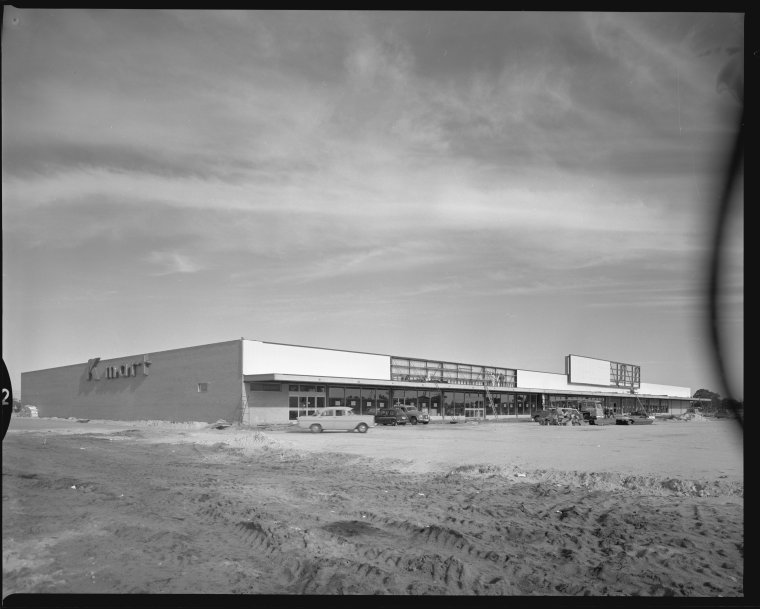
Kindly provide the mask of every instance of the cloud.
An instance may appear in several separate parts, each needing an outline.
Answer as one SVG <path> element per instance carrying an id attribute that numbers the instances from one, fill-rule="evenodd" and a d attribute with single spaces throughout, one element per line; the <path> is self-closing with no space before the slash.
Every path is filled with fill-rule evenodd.
<path id="1" fill-rule="evenodd" d="M 153 251 L 146 257 L 146 261 L 161 268 L 152 273 L 154 276 L 161 276 L 180 273 L 181 274 L 196 273 L 205 267 L 188 256 L 174 251 Z"/>
<path id="2" fill-rule="evenodd" d="M 723 16 L 695 15 L 390 12 L 22 11 L 20 25 L 3 32 L 3 223 L 12 277 L 36 295 L 36 284 L 68 290 L 54 275 L 71 268 L 98 270 L 82 278 L 81 293 L 116 267 L 120 281 L 134 281 L 148 300 L 158 287 L 152 278 L 218 268 L 219 274 L 203 273 L 203 280 L 230 291 L 259 286 L 276 305 L 307 288 L 314 299 L 340 294 L 333 302 L 371 303 L 386 297 L 393 306 L 410 294 L 431 309 L 445 298 L 559 294 L 607 295 L 592 302 L 625 302 L 632 295 L 616 291 L 621 283 L 675 285 L 672 299 L 637 290 L 666 306 L 675 305 L 704 257 L 709 225 L 700 219 L 710 200 L 731 125 L 714 84 L 725 56 L 698 54 L 726 40 Z"/>

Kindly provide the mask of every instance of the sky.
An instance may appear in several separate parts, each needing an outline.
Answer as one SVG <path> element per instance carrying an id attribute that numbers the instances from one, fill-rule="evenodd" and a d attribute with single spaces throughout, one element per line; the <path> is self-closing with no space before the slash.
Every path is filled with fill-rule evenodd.
<path id="1" fill-rule="evenodd" d="M 707 326 L 708 266 L 717 201 L 741 105 L 721 74 L 743 46 L 743 16 L 729 13 L 359 12 L 4 9 L 2 40 L 2 354 L 18 396 L 20 372 L 235 339 L 247 339 L 561 373 L 568 353 L 641 365 L 641 382 L 704 388 L 726 395 L 714 364 Z M 720 326 L 733 396 L 743 398 L 743 189 L 740 182 L 733 200 L 720 278 Z"/>

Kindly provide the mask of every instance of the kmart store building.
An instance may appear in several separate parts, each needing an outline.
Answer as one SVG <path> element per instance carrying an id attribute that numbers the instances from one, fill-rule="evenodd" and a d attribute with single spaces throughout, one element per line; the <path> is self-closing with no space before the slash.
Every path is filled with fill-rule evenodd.
<path id="1" fill-rule="evenodd" d="M 395 356 L 240 339 L 231 341 L 106 359 L 94 358 L 78 364 L 21 373 L 21 397 L 24 404 L 37 406 L 40 417 L 69 417 L 120 420 L 216 421 L 220 419 L 254 425 L 290 422 L 314 409 L 331 405 L 351 406 L 357 414 L 373 414 L 380 407 L 406 403 L 429 413 L 433 422 L 458 417 L 497 418 L 507 420 L 529 419 L 537 411 L 578 399 L 595 399 L 619 413 L 643 409 L 650 413 L 683 414 L 692 403 L 689 387 L 644 383 L 638 365 L 574 355 L 564 357 L 564 371 L 559 373 Z"/>

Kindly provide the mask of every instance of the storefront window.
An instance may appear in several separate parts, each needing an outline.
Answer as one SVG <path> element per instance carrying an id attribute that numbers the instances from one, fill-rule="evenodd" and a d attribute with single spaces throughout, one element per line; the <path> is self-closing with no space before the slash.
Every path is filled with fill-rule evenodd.
<path id="1" fill-rule="evenodd" d="M 509 393 L 505 395 L 504 400 L 506 404 L 506 415 L 516 415 L 515 402 L 515 394 Z"/>
<path id="2" fill-rule="evenodd" d="M 515 394 L 516 412 L 517 415 L 523 415 L 525 412 L 526 394 Z"/>
<path id="3" fill-rule="evenodd" d="M 496 393 L 492 393 L 493 403 L 493 412 L 489 407 L 488 414 L 493 414 L 498 415 L 502 414 L 502 404 L 503 394 Z"/>
<path id="4" fill-rule="evenodd" d="M 376 408 L 381 409 L 387 407 L 389 404 L 389 393 L 388 389 L 384 388 L 377 388 L 377 399 Z"/>
<path id="5" fill-rule="evenodd" d="M 431 393 L 430 398 L 430 416 L 438 416 L 442 414 L 441 403 L 441 392 L 437 391 Z"/>
<path id="6" fill-rule="evenodd" d="M 442 414 L 445 416 L 454 416 L 454 392 L 444 391 L 442 394 L 443 403 L 442 406 L 443 407 Z"/>
<path id="7" fill-rule="evenodd" d="M 358 387 L 354 388 L 350 387 L 346 387 L 346 392 L 345 405 L 353 409 L 355 413 L 359 413 L 360 403 L 361 405 L 360 391 Z"/>
<path id="8" fill-rule="evenodd" d="M 482 418 L 484 415 L 484 406 L 483 395 L 479 392 L 468 392 L 464 394 L 465 407 L 464 412 L 466 417 Z"/>
<path id="9" fill-rule="evenodd" d="M 635 398 L 622 398 L 622 413 L 630 413 L 634 411 L 635 407 Z"/>
<path id="10" fill-rule="evenodd" d="M 528 394 L 528 406 L 526 414 L 534 414 L 537 408 L 538 400 L 540 396 L 537 394 Z"/>
<path id="11" fill-rule="evenodd" d="M 328 396 L 328 402 L 330 406 L 345 406 L 345 389 L 342 387 L 329 387 Z"/>
<path id="12" fill-rule="evenodd" d="M 417 406 L 420 411 L 421 412 L 430 414 L 430 392 L 418 391 L 418 401 Z"/>
<path id="13" fill-rule="evenodd" d="M 454 414 L 461 417 L 465 415 L 465 393 L 461 392 L 454 392 Z"/>
<path id="14" fill-rule="evenodd" d="M 361 414 L 370 415 L 376 414 L 376 407 L 375 403 L 376 397 L 376 388 L 361 387 Z"/>

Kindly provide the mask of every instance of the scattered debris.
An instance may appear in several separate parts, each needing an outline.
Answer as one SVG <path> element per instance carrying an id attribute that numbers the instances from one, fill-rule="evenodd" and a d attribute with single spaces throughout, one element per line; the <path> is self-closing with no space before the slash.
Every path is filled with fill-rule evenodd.
<path id="1" fill-rule="evenodd" d="M 224 429 L 231 426 L 231 423 L 228 422 L 222 419 L 220 419 L 215 422 L 209 425 L 208 428 L 219 429 Z"/>
<path id="2" fill-rule="evenodd" d="M 18 411 L 14 411 L 15 416 L 19 417 L 34 418 L 39 418 L 38 407 L 29 405 L 23 405 Z"/>
<path id="3" fill-rule="evenodd" d="M 572 506 L 555 510 L 558 513 L 560 513 L 560 520 L 564 519 L 565 518 L 572 513 L 578 514 L 578 512 L 575 506 L 574 505 Z"/>

